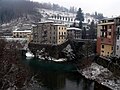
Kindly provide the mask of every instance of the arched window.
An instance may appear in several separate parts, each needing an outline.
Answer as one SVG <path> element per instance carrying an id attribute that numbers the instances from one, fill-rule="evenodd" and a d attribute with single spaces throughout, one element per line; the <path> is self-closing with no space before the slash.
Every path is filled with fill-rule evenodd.
<path id="1" fill-rule="evenodd" d="M 67 21 L 67 16 L 66 19 Z"/>
<path id="2" fill-rule="evenodd" d="M 63 15 L 63 19 L 64 21 L 64 17 Z"/>

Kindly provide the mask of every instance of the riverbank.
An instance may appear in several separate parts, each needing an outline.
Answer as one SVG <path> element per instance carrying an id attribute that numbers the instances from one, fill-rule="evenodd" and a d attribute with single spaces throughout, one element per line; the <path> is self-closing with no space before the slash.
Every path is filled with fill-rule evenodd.
<path id="1" fill-rule="evenodd" d="M 91 66 L 87 67 L 83 69 L 78 70 L 78 72 L 84 76 L 85 78 L 96 81 L 97 82 L 100 84 L 105 86 L 113 90 L 120 90 L 120 78 L 115 77 L 112 72 L 108 70 L 109 69 L 102 67 L 104 66 L 101 66 L 96 63 L 92 63 Z"/>

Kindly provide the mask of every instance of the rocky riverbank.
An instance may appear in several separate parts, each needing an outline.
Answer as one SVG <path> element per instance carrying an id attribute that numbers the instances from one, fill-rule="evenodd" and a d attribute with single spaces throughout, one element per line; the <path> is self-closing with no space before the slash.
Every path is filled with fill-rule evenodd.
<path id="1" fill-rule="evenodd" d="M 100 84 L 101 84 L 108 87 L 113 90 L 120 90 L 120 77 L 115 77 L 113 73 L 106 68 L 104 68 L 104 67 L 99 65 L 95 63 L 92 63 L 91 66 L 88 67 L 77 71 L 82 74 L 85 78 L 96 81 L 97 82 Z"/>

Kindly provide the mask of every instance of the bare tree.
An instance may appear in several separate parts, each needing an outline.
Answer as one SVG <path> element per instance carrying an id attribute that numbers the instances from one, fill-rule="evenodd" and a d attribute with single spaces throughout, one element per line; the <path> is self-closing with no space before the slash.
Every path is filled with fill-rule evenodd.
<path id="1" fill-rule="evenodd" d="M 27 71 L 27 68 L 23 65 L 22 64 L 20 60 L 20 54 L 18 49 L 17 48 L 19 47 L 17 47 L 15 42 L 9 42 L 9 43 L 4 40 L 5 39 L 0 39 L 0 47 L 1 45 L 0 50 L 0 90 L 6 90 L 17 89 L 26 88 L 29 83 L 31 75 L 30 74 L 28 69 Z"/>

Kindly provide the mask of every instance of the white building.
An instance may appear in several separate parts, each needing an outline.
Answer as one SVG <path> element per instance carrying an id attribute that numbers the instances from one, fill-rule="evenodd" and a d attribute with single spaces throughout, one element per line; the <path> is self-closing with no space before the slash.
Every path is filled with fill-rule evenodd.
<path id="1" fill-rule="evenodd" d="M 116 36 L 117 34 L 116 41 L 116 56 L 119 57 L 120 57 L 120 26 L 117 26 L 117 31 Z"/>

